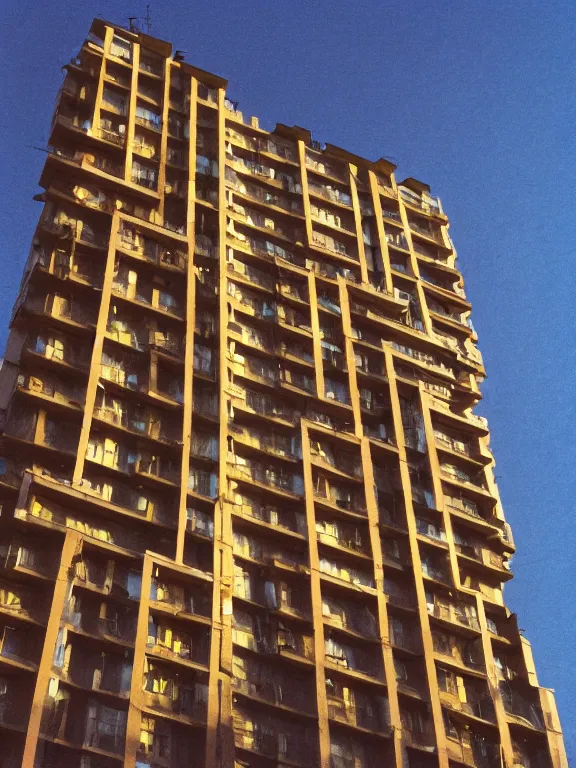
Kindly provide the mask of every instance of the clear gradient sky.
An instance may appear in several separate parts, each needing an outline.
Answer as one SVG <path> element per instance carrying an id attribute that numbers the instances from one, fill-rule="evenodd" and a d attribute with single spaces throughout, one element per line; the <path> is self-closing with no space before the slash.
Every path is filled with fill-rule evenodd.
<path id="1" fill-rule="evenodd" d="M 532 643 L 541 685 L 555 688 L 569 755 L 576 766 L 576 557 L 576 488 L 575 337 L 575 127 L 576 5 L 573 0 L 407 0 L 263 0 L 192 2 L 185 0 L 152 0 L 153 33 L 187 52 L 187 61 L 230 79 L 229 95 L 247 115 L 257 114 L 267 129 L 280 122 L 308 127 L 316 137 L 373 159 L 386 155 L 398 164 L 398 178 L 414 176 L 429 183 L 448 214 L 488 372 L 480 413 L 489 417 L 501 496 L 519 548 L 512 566 L 516 576 L 504 593 Z M 55 96 L 62 80 L 60 69 L 76 52 L 95 14 L 126 25 L 128 16 L 144 16 L 146 3 L 139 0 L 49 0 L 3 0 L 0 4 L 0 92 L 4 106 L 0 121 L 0 176 L 5 193 L 0 196 L 2 299 L 0 306 L 0 348 L 4 346 L 9 315 L 40 208 L 32 199 L 45 155 L 26 145 L 45 146 Z"/>

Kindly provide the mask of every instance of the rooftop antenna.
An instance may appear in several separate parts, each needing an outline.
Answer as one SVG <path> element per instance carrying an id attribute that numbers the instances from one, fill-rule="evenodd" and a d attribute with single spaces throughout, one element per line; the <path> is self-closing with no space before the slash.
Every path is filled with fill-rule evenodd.
<path id="1" fill-rule="evenodd" d="M 147 4 L 146 9 L 146 15 L 144 18 L 145 26 L 146 24 L 147 34 L 150 35 L 151 34 L 152 22 L 152 20 L 150 10 L 150 4 Z"/>

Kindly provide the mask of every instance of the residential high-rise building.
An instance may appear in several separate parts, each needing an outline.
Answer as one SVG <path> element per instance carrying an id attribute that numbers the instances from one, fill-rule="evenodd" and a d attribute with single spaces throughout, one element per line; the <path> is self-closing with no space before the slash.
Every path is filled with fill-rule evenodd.
<path id="1" fill-rule="evenodd" d="M 445 214 L 427 185 L 410 178 L 397 183 L 390 161 L 370 161 L 312 139 L 309 130 L 279 124 L 269 133 L 226 98 L 226 81 L 186 63 L 167 42 L 96 19 L 77 57 L 66 65 L 41 181 L 43 206 L 14 312 L 0 383 L 3 430 L 0 465 L 0 765 L 4 768 L 189 768 L 567 768 L 553 694 L 538 684 L 530 651 L 501 595 L 514 545 L 497 496 L 486 420 L 473 413 L 484 371 Z"/>

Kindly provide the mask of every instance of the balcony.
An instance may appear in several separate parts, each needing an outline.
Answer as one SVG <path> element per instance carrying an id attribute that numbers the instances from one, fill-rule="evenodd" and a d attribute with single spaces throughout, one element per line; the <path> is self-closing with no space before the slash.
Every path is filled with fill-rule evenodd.
<path id="1" fill-rule="evenodd" d="M 292 408 L 279 398 L 250 389 L 243 389 L 239 388 L 235 404 L 246 407 L 249 410 L 262 416 L 279 419 L 290 424 L 294 423 L 299 414 Z"/>
<path id="2" fill-rule="evenodd" d="M 173 670 L 171 666 L 151 661 L 147 659 L 145 663 L 143 702 L 146 706 L 168 716 L 175 715 L 184 722 L 196 722 L 205 723 L 207 714 L 208 694 L 208 686 L 198 680 L 193 673 L 184 674 Z"/>
<path id="3" fill-rule="evenodd" d="M 365 675 L 376 680 L 381 680 L 383 675 L 381 660 L 377 651 L 366 651 L 356 646 L 352 646 L 336 640 L 332 638 L 325 638 L 325 656 L 327 664 L 331 667 L 358 673 Z"/>
<path id="4" fill-rule="evenodd" d="M 45 607 L 37 604 L 44 601 L 38 599 L 44 597 L 41 590 L 32 591 L 22 585 L 6 581 L 0 580 L 0 613 L 15 617 L 22 620 L 28 620 L 43 623 L 45 619 Z"/>
<path id="5" fill-rule="evenodd" d="M 22 681 L 14 678 L 0 676 L 0 727 L 4 726 L 8 728 L 20 731 L 25 729 L 25 724 L 29 718 L 30 698 L 28 690 L 23 690 Z M 5 747 L 9 754 L 9 740 L 7 737 Z"/>
<path id="6" fill-rule="evenodd" d="M 485 673 L 486 669 L 480 640 L 477 638 L 466 640 L 459 636 L 448 633 L 438 631 L 434 628 L 432 631 L 433 649 L 436 654 L 445 658 L 460 667 L 464 667 L 478 672 Z"/>
<path id="7" fill-rule="evenodd" d="M 291 582 L 280 580 L 285 576 L 281 574 L 272 580 L 263 581 L 260 567 L 247 564 L 243 565 L 235 564 L 234 569 L 234 596 L 271 611 L 307 619 L 310 617 L 311 610 L 309 589 L 300 586 L 296 586 Z"/>
<path id="8" fill-rule="evenodd" d="M 166 609 L 171 613 L 184 614 L 191 616 L 196 616 L 206 620 L 212 616 L 211 583 L 211 577 L 203 573 L 200 579 L 196 584 L 186 584 L 170 580 L 160 576 L 154 576 L 151 583 L 150 601 L 156 604 L 153 608 Z"/>
<path id="9" fill-rule="evenodd" d="M 528 725 L 539 730 L 545 730 L 546 726 L 540 705 L 524 697 L 520 692 L 516 690 L 508 683 L 502 682 L 500 685 L 500 691 L 505 711 L 509 719 L 515 722 Z"/>
<path id="10" fill-rule="evenodd" d="M 471 604 L 459 604 L 435 601 L 433 596 L 427 595 L 427 606 L 429 615 L 430 615 L 442 620 L 464 626 L 474 630 L 479 631 L 480 627 L 476 612 L 476 608 Z"/>
<path id="11" fill-rule="evenodd" d="M 315 763 L 318 750 L 316 736 L 313 730 L 287 720 L 282 720 L 251 711 L 239 707 L 234 710 L 234 742 L 236 749 L 255 753 L 279 763 L 287 762 L 291 765 L 304 767 Z"/>
<path id="12" fill-rule="evenodd" d="M 55 579 L 57 571 L 56 553 L 37 543 L 29 541 L 26 546 L 20 545 L 16 538 L 10 544 L 0 545 L 0 565 L 7 571 L 15 571 L 24 574 L 33 574 L 45 579 Z"/>
<path id="13" fill-rule="evenodd" d="M 368 557 L 371 551 L 368 536 L 365 530 L 359 528 L 359 527 L 333 520 L 316 520 L 316 526 L 317 538 L 319 543 L 342 548 L 354 553 Z"/>
<path id="14" fill-rule="evenodd" d="M 55 666 L 61 667 L 61 677 L 76 686 L 92 691 L 99 691 L 125 698 L 129 697 L 132 672 L 132 663 L 119 653 L 95 651 L 81 638 L 76 636 L 66 645 L 66 650 L 57 648 Z M 67 661 L 61 664 L 60 654 L 67 654 Z"/>
<path id="15" fill-rule="evenodd" d="M 163 77 L 164 73 L 161 59 L 144 54 L 141 54 L 139 61 L 139 70 L 148 74 L 151 74 L 159 78 Z"/>
<path id="16" fill-rule="evenodd" d="M 376 616 L 366 604 L 352 602 L 324 595 L 322 599 L 322 615 L 325 621 L 331 626 L 351 631 L 372 639 L 378 638 L 379 630 Z"/>
<path id="17" fill-rule="evenodd" d="M 292 504 L 286 507 L 271 505 L 258 498 L 249 496 L 236 494 L 234 514 L 246 519 L 250 519 L 287 531 L 298 534 L 299 537 L 307 538 L 307 528 L 305 516 L 303 512 L 292 508 Z"/>
<path id="18" fill-rule="evenodd" d="M 232 434 L 234 440 L 245 445 L 251 446 L 265 452 L 281 458 L 285 458 L 295 460 L 301 458 L 301 453 L 299 440 L 295 437 L 285 435 L 274 432 L 266 432 L 254 429 L 250 429 L 231 424 L 228 429 Z"/>
<path id="19" fill-rule="evenodd" d="M 134 610 L 123 604 L 106 603 L 106 617 L 100 617 L 101 602 L 88 593 L 79 595 L 76 591 L 65 607 L 63 614 L 63 619 L 68 622 L 75 628 L 91 636 L 115 642 L 122 645 L 134 643 L 136 632 L 136 624 L 137 616 Z M 78 575 L 79 582 L 83 583 Z"/>
<path id="20" fill-rule="evenodd" d="M 311 455 L 314 463 L 327 468 L 332 468 L 349 476 L 360 479 L 362 476 L 362 466 L 360 461 L 339 447 L 334 446 L 322 441 L 316 441 L 312 440 L 310 446 Z"/>
<path id="21" fill-rule="evenodd" d="M 229 477 L 242 480 L 247 480 L 290 494 L 303 495 L 303 481 L 301 476 L 288 472 L 279 466 L 266 464 L 237 455 L 232 454 L 229 458 L 227 464 Z"/>
<path id="22" fill-rule="evenodd" d="M 232 682 L 233 691 L 249 698 L 262 700 L 280 706 L 287 707 L 303 714 L 313 715 L 316 703 L 312 679 L 307 675 L 300 674 L 295 670 L 286 672 L 275 665 L 268 664 L 249 656 L 243 656 L 235 654 L 233 658 L 233 666 L 235 673 Z"/>
<path id="23" fill-rule="evenodd" d="M 134 406 L 130 403 L 114 398 L 109 395 L 102 395 L 99 403 L 94 407 L 94 417 L 111 425 L 125 429 L 137 435 L 160 441 L 169 444 L 175 444 L 181 439 L 181 427 L 176 421 L 165 416 L 160 412 L 151 408 Z"/>
<path id="24" fill-rule="evenodd" d="M 389 718 L 387 712 L 387 702 L 384 698 L 368 695 L 360 690 L 348 687 L 338 680 L 328 677 L 326 681 L 328 708 L 328 718 L 355 727 L 361 728 L 381 734 L 389 735 L 390 729 Z"/>
<path id="25" fill-rule="evenodd" d="M 203 470 L 191 467 L 188 480 L 188 491 L 203 497 L 212 499 L 216 498 L 218 489 L 218 479 L 216 474 Z"/>
<path id="26" fill-rule="evenodd" d="M 183 251 L 167 246 L 161 244 L 145 236 L 138 230 L 130 227 L 123 224 L 120 231 L 120 247 L 125 250 L 129 251 L 132 255 L 145 260 L 153 264 L 171 269 L 176 269 L 180 271 L 184 271 L 187 263 L 187 254 Z"/>
<path id="27" fill-rule="evenodd" d="M 180 662 L 184 664 L 206 668 L 209 662 L 210 640 L 209 634 L 205 628 L 200 629 L 198 625 L 189 624 L 187 629 L 184 623 L 179 624 L 168 622 L 163 618 L 151 618 L 148 623 L 147 653 L 168 661 Z M 194 631 L 189 631 L 192 626 Z"/>
<path id="28" fill-rule="evenodd" d="M 444 245 L 442 234 L 441 230 L 437 228 L 429 227 L 424 226 L 413 221 L 414 220 L 409 220 L 409 224 L 411 231 L 423 236 L 427 238 L 435 241 L 441 245 Z"/>
<path id="29" fill-rule="evenodd" d="M 355 587 L 374 589 L 375 587 L 373 575 L 370 569 L 363 571 L 350 567 L 347 563 L 335 561 L 322 556 L 319 564 L 321 573 L 345 584 L 349 584 Z"/>
<path id="30" fill-rule="evenodd" d="M 425 193 L 420 195 L 405 187 L 399 185 L 399 191 L 402 198 L 406 203 L 431 215 L 443 215 L 439 198 L 431 196 Z"/>
<path id="31" fill-rule="evenodd" d="M 501 768 L 500 747 L 490 742 L 483 736 L 460 728 L 456 723 L 452 723 L 447 736 L 447 746 L 449 758 L 471 768 Z"/>
<path id="32" fill-rule="evenodd" d="M 352 206 L 352 201 L 349 194 L 337 188 L 326 185 L 321 185 L 315 184 L 309 181 L 308 186 L 309 192 L 314 195 L 318 196 L 335 203 L 351 208 Z"/>
<path id="33" fill-rule="evenodd" d="M 417 606 L 416 598 L 414 592 L 410 589 L 399 583 L 385 576 L 384 583 L 384 590 L 387 602 L 392 606 L 409 610 L 415 610 Z"/>
<path id="34" fill-rule="evenodd" d="M 35 633 L 31 633 L 29 629 L 9 627 L 2 622 L 0 624 L 0 667 L 3 659 L 9 662 L 14 662 L 15 666 L 22 666 L 28 669 L 36 668 L 40 658 L 40 653 L 41 647 L 38 642 L 38 638 Z"/>
<path id="35" fill-rule="evenodd" d="M 290 549 L 277 543 L 250 536 L 235 530 L 233 537 L 233 552 L 236 557 L 254 561 L 269 566 L 276 566 L 282 569 L 288 569 L 299 572 L 308 572 L 307 564 L 308 559 L 302 552 L 295 549 Z"/>
<path id="36" fill-rule="evenodd" d="M 426 577 L 431 580 L 440 582 L 444 584 L 451 584 L 452 580 L 448 570 L 448 562 L 436 558 L 432 558 L 427 555 L 422 555 L 421 560 L 422 573 Z"/>
<path id="37" fill-rule="evenodd" d="M 345 487 L 344 485 L 335 483 L 320 473 L 314 473 L 314 497 L 320 501 L 325 501 L 347 512 L 352 512 L 364 516 L 366 515 L 366 504 L 363 492 L 358 491 L 356 487 Z"/>
<path id="38" fill-rule="evenodd" d="M 264 654 L 275 660 L 285 658 L 309 665 L 314 659 L 314 641 L 311 635 L 305 634 L 286 621 L 284 617 L 276 620 L 270 613 L 266 622 L 262 622 L 260 616 L 240 610 L 235 606 L 234 610 L 232 636 L 235 645 Z"/>

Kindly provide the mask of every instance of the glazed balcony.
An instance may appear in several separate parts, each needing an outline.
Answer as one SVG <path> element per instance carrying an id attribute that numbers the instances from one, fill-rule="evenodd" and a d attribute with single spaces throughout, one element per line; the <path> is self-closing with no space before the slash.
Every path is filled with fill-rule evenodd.
<path id="1" fill-rule="evenodd" d="M 239 388 L 238 393 L 235 392 L 234 404 L 246 408 L 250 411 L 264 417 L 279 419 L 290 424 L 294 423 L 298 413 L 280 398 L 250 389 L 243 389 Z"/>
<path id="2" fill-rule="evenodd" d="M 372 590 L 375 586 L 372 569 L 368 566 L 361 570 L 355 567 L 350 567 L 348 563 L 338 559 L 338 561 L 321 556 L 320 563 L 320 572 L 343 584 Z"/>
<path id="3" fill-rule="evenodd" d="M 339 188 L 328 185 L 322 185 L 309 181 L 308 186 L 310 194 L 317 196 L 334 203 L 350 208 L 352 207 L 352 201 L 350 195 Z"/>
<path id="4" fill-rule="evenodd" d="M 252 496 L 242 495 L 238 500 L 239 493 L 232 513 L 242 518 L 258 522 L 294 533 L 303 538 L 307 538 L 307 528 L 304 512 L 292 508 L 291 503 L 287 506 L 278 506 L 267 503 L 261 499 Z"/>
<path id="5" fill-rule="evenodd" d="M 277 566 L 283 569 L 288 569 L 299 572 L 308 572 L 308 557 L 299 550 L 281 545 L 274 541 L 270 541 L 234 530 L 233 543 L 233 553 L 237 557 L 269 566 Z"/>
<path id="6" fill-rule="evenodd" d="M 144 705 L 150 708 L 168 716 L 175 715 L 184 722 L 195 723 L 205 723 L 207 715 L 208 686 L 191 673 L 185 674 L 168 664 L 147 660 L 144 675 L 144 688 L 142 696 Z"/>
<path id="7" fill-rule="evenodd" d="M 338 446 L 330 444 L 324 441 L 311 440 L 310 447 L 311 455 L 313 463 L 327 469 L 334 469 L 351 477 L 359 479 L 362 477 L 362 465 L 360 459 L 342 449 Z"/>
<path id="8" fill-rule="evenodd" d="M 8 616 L 12 616 L 20 620 L 43 623 L 46 619 L 46 613 L 44 604 L 38 605 L 44 601 L 38 599 L 44 597 L 42 590 L 37 589 L 33 590 L 23 585 L 8 581 L 0 580 L 0 614 L 4 614 Z"/>
<path id="9" fill-rule="evenodd" d="M 293 583 L 280 580 L 285 578 L 285 574 L 281 574 L 274 579 L 263 581 L 260 567 L 247 564 L 234 564 L 234 597 L 270 610 L 304 619 L 309 619 L 311 612 L 309 589 Z"/>
<path id="10" fill-rule="evenodd" d="M 67 659 L 60 670 L 62 679 L 84 689 L 92 691 L 100 691 L 126 698 L 129 694 L 132 671 L 132 663 L 126 660 L 123 654 L 104 651 L 95 651 L 85 642 L 84 638 L 76 636 L 66 646 Z M 59 658 L 55 664 L 60 666 Z"/>
<path id="11" fill-rule="evenodd" d="M 497 745 L 487 742 L 483 737 L 472 734 L 466 731 L 462 731 L 456 736 L 448 735 L 447 740 L 448 757 L 452 760 L 457 762 L 470 768 L 497 768 L 501 765 L 500 758 L 500 749 Z"/>
<path id="12" fill-rule="evenodd" d="M 132 255 L 145 260 L 153 264 L 171 269 L 176 269 L 181 271 L 185 270 L 187 262 L 187 253 L 174 247 L 162 244 L 142 234 L 139 230 L 123 224 L 120 233 L 120 247 L 128 252 Z"/>
<path id="13" fill-rule="evenodd" d="M 160 610 L 167 610 L 171 614 L 186 615 L 186 617 L 196 617 L 200 619 L 209 619 L 212 614 L 211 578 L 206 574 L 198 574 L 199 580 L 195 583 L 185 583 L 174 581 L 161 575 L 152 577 L 150 596 L 150 601 L 154 603 L 153 608 Z"/>
<path id="14" fill-rule="evenodd" d="M 399 186 L 399 191 L 403 201 L 407 203 L 411 206 L 419 209 L 431 215 L 442 215 L 442 210 L 439 198 L 431 196 L 425 193 L 419 194 L 403 186 Z"/>
<path id="15" fill-rule="evenodd" d="M 444 621 L 460 625 L 477 631 L 481 630 L 477 615 L 475 606 L 471 604 L 458 604 L 445 601 L 441 602 L 431 597 L 427 599 L 427 606 L 429 615 Z"/>
<path id="16" fill-rule="evenodd" d="M 287 622 L 283 615 L 281 619 L 275 619 L 270 613 L 266 622 L 262 622 L 260 616 L 241 610 L 235 606 L 232 633 L 232 638 L 235 645 L 251 650 L 266 654 L 268 658 L 273 660 L 285 658 L 309 665 L 314 659 L 314 641 L 312 636 L 304 633 Z"/>
<path id="17" fill-rule="evenodd" d="M 292 766 L 307 766 L 315 763 L 318 749 L 315 733 L 310 729 L 285 719 L 282 720 L 237 707 L 234 713 L 234 742 L 236 749 L 261 755 L 270 760 L 281 763 L 287 763 Z"/>
<path id="18" fill-rule="evenodd" d="M 314 497 L 320 501 L 324 501 L 345 511 L 366 516 L 366 504 L 363 492 L 358 490 L 356 486 L 347 486 L 341 483 L 334 482 L 327 477 L 319 473 L 314 473 Z"/>
<path id="19" fill-rule="evenodd" d="M 36 668 L 40 660 L 41 647 L 40 636 L 35 632 L 31 632 L 29 628 L 7 626 L 4 621 L 0 621 L 0 668 L 5 663 L 9 666 L 23 667 L 27 669 L 32 669 Z"/>
<path id="20" fill-rule="evenodd" d="M 369 537 L 365 529 L 341 521 L 324 519 L 316 521 L 316 529 L 318 542 L 327 546 L 341 548 L 350 552 L 366 556 L 370 556 L 371 550 L 369 541 Z"/>
<path id="21" fill-rule="evenodd" d="M 108 395 L 100 397 L 100 403 L 94 407 L 94 417 L 111 425 L 125 429 L 137 435 L 171 444 L 178 442 L 181 437 L 181 425 L 174 419 L 169 417 L 154 409 L 135 405 L 112 397 Z"/>
<path id="22" fill-rule="evenodd" d="M 326 662 L 329 668 L 335 668 L 361 674 L 378 681 L 382 680 L 383 674 L 381 659 L 377 651 L 368 651 L 356 645 L 353 646 L 332 638 L 325 638 L 325 656 Z"/>
<path id="23" fill-rule="evenodd" d="M 178 623 L 159 617 L 148 621 L 147 653 L 156 657 L 180 663 L 202 667 L 207 667 L 209 661 L 210 639 L 205 627 L 195 624 Z"/>
<path id="24" fill-rule="evenodd" d="M 360 691 L 346 687 L 346 699 L 344 695 L 343 687 L 340 682 L 327 678 L 328 718 L 337 722 L 371 731 L 375 733 L 388 735 L 390 731 L 390 724 L 386 712 L 387 703 L 383 698 L 367 695 Z"/>
<path id="25" fill-rule="evenodd" d="M 20 543 L 17 537 L 8 544 L 0 545 L 0 564 L 5 571 L 13 571 L 24 575 L 29 574 L 38 576 L 45 579 L 55 579 L 57 571 L 56 552 L 50 550 L 38 543 L 29 540 L 25 546 Z"/>
<path id="26" fill-rule="evenodd" d="M 282 458 L 296 460 L 302 457 L 298 438 L 278 433 L 274 431 L 263 431 L 239 426 L 234 424 L 229 424 L 229 430 L 235 442 L 256 448 L 261 451 Z"/>
<path id="27" fill-rule="evenodd" d="M 236 673 L 232 680 L 232 687 L 235 692 L 251 699 L 263 700 L 272 704 L 292 709 L 299 713 L 313 715 L 316 708 L 316 700 L 312 680 L 309 675 L 303 675 L 295 671 L 285 671 L 276 665 L 268 664 L 251 656 L 233 655 L 233 667 Z"/>
<path id="28" fill-rule="evenodd" d="M 229 476 L 238 479 L 251 481 L 285 493 L 299 495 L 303 494 L 303 481 L 301 476 L 287 471 L 279 466 L 266 464 L 238 455 L 233 454 L 228 458 L 227 466 Z"/>
<path id="29" fill-rule="evenodd" d="M 92 301 L 80 300 L 74 295 L 47 294 L 33 293 L 26 298 L 24 306 L 29 313 L 39 316 L 49 317 L 58 321 L 64 325 L 73 326 L 79 329 L 91 330 L 95 327 L 97 316 L 97 309 Z"/>
<path id="30" fill-rule="evenodd" d="M 328 625 L 362 635 L 367 638 L 376 639 L 379 635 L 378 623 L 374 612 L 365 604 L 350 601 L 324 594 L 322 600 L 322 615 L 324 620 Z"/>
<path id="31" fill-rule="evenodd" d="M 99 616 L 101 609 L 101 601 L 88 593 L 80 594 L 76 591 L 65 607 L 62 618 L 75 628 L 93 637 L 116 642 L 122 645 L 133 644 L 135 640 L 137 615 L 134 610 L 123 604 L 107 604 L 107 617 Z M 116 590 L 120 591 L 117 585 Z"/>
<path id="32" fill-rule="evenodd" d="M 227 187 L 232 189 L 238 192 L 250 200 L 270 206 L 288 213 L 303 214 L 303 206 L 301 200 L 294 198 L 288 198 L 283 195 L 279 195 L 269 187 L 264 187 L 258 186 L 247 181 L 243 176 L 239 176 L 239 174 L 227 165 L 225 174 Z M 287 181 L 286 188 L 292 187 L 292 191 L 297 191 L 298 188 L 293 181 L 291 186 Z"/>
<path id="33" fill-rule="evenodd" d="M 528 725 L 539 730 L 544 730 L 546 726 L 542 710 L 539 703 L 534 698 L 531 702 L 530 698 L 524 696 L 509 683 L 500 683 L 500 691 L 505 711 L 510 721 Z"/>

